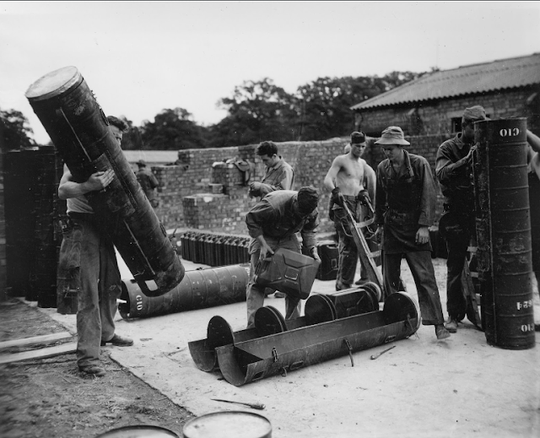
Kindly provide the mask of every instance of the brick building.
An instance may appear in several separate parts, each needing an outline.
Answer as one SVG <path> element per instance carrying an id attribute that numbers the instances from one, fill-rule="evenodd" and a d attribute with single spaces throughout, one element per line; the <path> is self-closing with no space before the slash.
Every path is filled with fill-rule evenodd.
<path id="1" fill-rule="evenodd" d="M 354 113 L 356 127 L 371 136 L 378 137 L 383 129 L 391 125 L 399 125 L 408 136 L 444 135 L 450 136 L 461 130 L 461 115 L 464 108 L 476 105 L 482 105 L 491 119 L 503 119 L 517 117 L 527 117 L 529 129 L 536 133 L 540 133 L 540 52 L 530 55 L 459 67 L 454 69 L 432 72 L 416 80 L 357 104 L 351 108 Z"/>

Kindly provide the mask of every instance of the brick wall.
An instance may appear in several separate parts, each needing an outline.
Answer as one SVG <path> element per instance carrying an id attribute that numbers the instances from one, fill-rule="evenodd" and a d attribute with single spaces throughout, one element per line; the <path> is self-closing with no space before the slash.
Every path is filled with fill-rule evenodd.
<path id="1" fill-rule="evenodd" d="M 256 200 L 248 196 L 248 188 L 244 183 L 244 176 L 234 164 L 225 164 L 228 160 L 236 158 L 254 163 L 253 171 L 250 176 L 250 181 L 261 181 L 265 171 L 264 165 L 255 152 L 257 145 L 212 149 L 189 150 L 180 152 L 178 165 L 151 166 L 160 184 L 158 191 L 160 204 L 156 211 L 159 218 L 167 229 L 183 228 L 204 229 L 220 232 L 243 234 L 247 233 L 244 221 L 245 214 L 255 204 Z M 290 142 L 278 143 L 279 153 L 295 170 L 294 188 L 298 189 L 305 185 L 312 185 L 320 190 L 321 198 L 319 209 L 321 214 L 321 230 L 325 232 L 333 230 L 333 224 L 327 219 L 327 208 L 329 201 L 329 195 L 323 188 L 323 179 L 335 156 L 341 152 L 349 139 L 336 139 L 320 142 Z"/>
<path id="2" fill-rule="evenodd" d="M 404 105 L 400 107 L 357 111 L 355 115 L 355 122 L 357 127 L 372 136 L 379 136 L 382 130 L 391 125 L 399 125 L 408 135 L 419 135 L 452 134 L 451 118 L 460 116 L 465 108 L 475 105 L 483 105 L 491 119 L 498 119 L 520 117 L 527 117 L 529 129 L 536 131 L 540 130 L 540 97 L 530 98 L 540 91 L 536 88 L 529 89 L 509 90 L 488 94 L 428 102 L 423 102 L 412 105 Z"/>

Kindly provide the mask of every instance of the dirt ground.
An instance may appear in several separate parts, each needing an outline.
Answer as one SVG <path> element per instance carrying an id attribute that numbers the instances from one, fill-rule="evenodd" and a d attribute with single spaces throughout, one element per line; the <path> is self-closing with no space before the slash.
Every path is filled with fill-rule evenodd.
<path id="1" fill-rule="evenodd" d="M 159 426 L 174 432 L 181 438 L 184 423 L 195 416 L 171 401 L 159 391 L 153 388 L 111 359 L 108 351 L 103 351 L 102 360 L 107 372 L 106 377 L 98 378 L 82 375 L 77 368 L 74 353 L 43 359 L 29 360 L 0 365 L 0 437 L 5 438 L 75 437 L 80 438 L 92 438 L 118 427 L 141 425 Z M 12 299 L 0 305 L 0 341 L 4 341 L 62 332 L 66 331 L 63 326 L 35 308 L 18 299 Z M 41 348 L 42 344 L 22 349 L 17 347 L 1 351 L 2 354 Z M 47 345 L 49 346 L 74 341 L 68 340 Z"/>

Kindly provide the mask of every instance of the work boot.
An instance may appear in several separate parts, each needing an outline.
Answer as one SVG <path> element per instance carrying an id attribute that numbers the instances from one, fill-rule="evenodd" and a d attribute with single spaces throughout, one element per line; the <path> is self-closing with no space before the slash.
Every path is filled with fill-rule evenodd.
<path id="1" fill-rule="evenodd" d="M 134 343 L 132 339 L 115 334 L 114 334 L 112 338 L 110 340 L 106 341 L 101 340 L 101 346 L 105 346 L 107 344 L 111 344 L 115 346 L 125 347 L 130 346 L 132 346 Z"/>
<path id="2" fill-rule="evenodd" d="M 445 328 L 451 333 L 455 333 L 457 332 L 458 324 L 458 320 L 450 317 L 445 324 Z"/>
<path id="3" fill-rule="evenodd" d="M 450 334 L 443 324 L 439 324 L 435 326 L 435 330 L 437 339 L 440 340 L 446 339 L 450 337 Z"/>
<path id="4" fill-rule="evenodd" d="M 83 366 L 79 367 L 79 371 L 87 375 L 90 375 L 98 377 L 102 377 L 106 375 L 105 369 L 98 365 L 86 365 L 88 366 Z"/>

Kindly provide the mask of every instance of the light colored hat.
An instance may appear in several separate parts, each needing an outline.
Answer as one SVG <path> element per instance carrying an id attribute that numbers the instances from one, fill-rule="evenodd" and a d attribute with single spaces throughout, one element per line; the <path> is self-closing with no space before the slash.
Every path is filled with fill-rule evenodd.
<path id="1" fill-rule="evenodd" d="M 384 145 L 399 145 L 403 146 L 410 145 L 410 143 L 404 139 L 404 134 L 401 128 L 397 126 L 390 126 L 383 131 L 380 139 L 375 142 L 375 144 Z"/>

